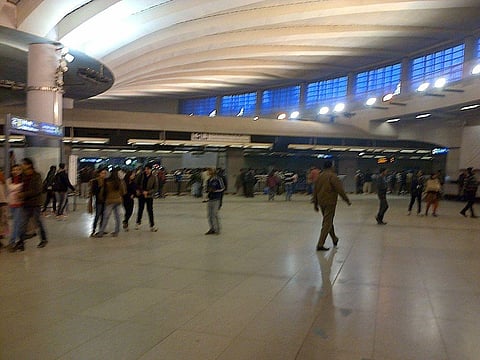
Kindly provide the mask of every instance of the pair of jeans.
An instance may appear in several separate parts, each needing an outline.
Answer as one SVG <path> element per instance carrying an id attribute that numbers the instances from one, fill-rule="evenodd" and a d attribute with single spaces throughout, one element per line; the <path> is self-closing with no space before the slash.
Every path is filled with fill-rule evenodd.
<path id="1" fill-rule="evenodd" d="M 26 207 L 22 208 L 22 219 L 20 229 L 20 241 L 22 244 L 27 237 L 28 223 L 32 218 L 36 226 L 40 231 L 40 235 L 41 241 L 47 241 L 46 233 L 41 217 L 41 210 L 39 205 L 35 207 Z"/>
<path id="2" fill-rule="evenodd" d="M 97 226 L 97 225 L 100 220 L 99 228 L 102 228 L 103 222 L 104 217 L 103 216 L 105 208 L 105 203 L 101 202 L 97 202 L 95 205 L 95 215 L 92 228 L 92 233 L 95 233 Z"/>
<path id="3" fill-rule="evenodd" d="M 125 210 L 124 218 L 123 222 L 124 224 L 128 224 L 129 220 L 133 213 L 134 207 L 134 200 L 131 196 L 131 195 L 128 194 L 123 197 L 123 206 Z"/>
<path id="4" fill-rule="evenodd" d="M 50 202 L 51 200 L 52 202 L 52 209 L 56 214 L 56 199 L 55 192 L 51 190 L 47 190 L 46 195 L 45 201 L 42 210 L 42 212 L 45 212 Z"/>
<path id="5" fill-rule="evenodd" d="M 120 208 L 121 204 L 119 203 L 115 203 L 113 204 L 106 204 L 103 216 L 103 222 L 101 226 L 100 233 L 102 236 L 105 232 L 105 230 L 108 223 L 108 221 L 113 211 L 115 223 L 114 232 L 116 234 L 118 234 L 120 230 Z"/>
<path id="6" fill-rule="evenodd" d="M 379 206 L 379 210 L 376 218 L 378 222 L 383 222 L 384 216 L 384 215 L 388 209 L 388 203 L 386 197 L 387 196 L 379 196 L 380 203 Z"/>
<path id="7" fill-rule="evenodd" d="M 210 230 L 216 231 L 214 232 L 219 234 L 220 230 L 220 226 L 218 212 L 219 214 L 220 203 L 220 199 L 212 199 L 208 200 L 207 205 L 208 221 L 210 226 Z"/>
<path id="8" fill-rule="evenodd" d="M 10 209 L 12 220 L 12 225 L 9 244 L 14 245 L 16 241 L 16 239 L 20 237 L 20 234 L 22 222 L 22 208 L 20 207 L 11 207 Z"/>
<path id="9" fill-rule="evenodd" d="M 144 197 L 143 195 L 138 197 L 139 209 L 138 207 L 137 219 L 136 224 L 140 225 L 142 220 L 143 212 L 146 204 L 149 219 L 150 227 L 154 227 L 153 205 L 153 198 L 149 197 Z"/>
<path id="10" fill-rule="evenodd" d="M 57 211 L 56 215 L 58 216 L 63 215 L 66 207 L 68 198 L 67 197 L 67 192 L 62 192 L 64 191 L 60 192 L 55 192 L 56 203 L 57 207 Z"/>
<path id="11" fill-rule="evenodd" d="M 419 191 L 412 191 L 411 193 L 411 197 L 410 202 L 408 208 L 409 213 L 411 211 L 415 201 L 417 201 L 418 207 L 417 213 L 419 214 L 421 213 L 421 209 L 422 193 Z"/>
<path id="12" fill-rule="evenodd" d="M 293 183 L 291 184 L 285 184 L 286 198 L 287 201 L 290 201 L 293 193 L 293 189 L 294 185 Z"/>

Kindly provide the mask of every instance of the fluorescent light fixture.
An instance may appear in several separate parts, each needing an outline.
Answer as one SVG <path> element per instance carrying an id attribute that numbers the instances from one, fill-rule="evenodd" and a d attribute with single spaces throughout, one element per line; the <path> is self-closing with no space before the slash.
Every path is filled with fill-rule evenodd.
<path id="1" fill-rule="evenodd" d="M 287 116 L 286 113 L 282 113 L 278 115 L 277 118 L 279 120 L 284 120 L 286 117 Z"/>
<path id="2" fill-rule="evenodd" d="M 434 158 L 430 156 L 424 156 L 420 158 L 422 159 L 420 160 L 430 160 Z"/>
<path id="3" fill-rule="evenodd" d="M 353 152 L 362 152 L 366 150 L 363 148 L 351 148 L 349 149 L 348 150 L 348 151 Z"/>
<path id="4" fill-rule="evenodd" d="M 460 109 L 462 111 L 475 109 L 479 107 L 480 107 L 480 104 L 475 104 L 471 105 L 465 106 Z"/>
<path id="5" fill-rule="evenodd" d="M 119 150 L 115 149 L 101 149 L 102 152 L 116 152 Z"/>
<path id="6" fill-rule="evenodd" d="M 416 153 L 421 154 L 429 154 L 432 152 L 429 150 L 420 150 L 422 149 L 418 150 L 417 149 Z"/>
<path id="7" fill-rule="evenodd" d="M 21 142 L 25 141 L 25 136 L 21 135 L 10 135 L 9 137 L 9 141 L 7 142 L 12 143 L 17 142 Z M 0 137 L 0 142 L 4 142 L 5 141 L 5 137 L 6 136 L 2 135 Z"/>
<path id="8" fill-rule="evenodd" d="M 67 142 L 74 143 L 97 144 L 105 144 L 109 142 L 109 138 L 104 138 L 84 137 L 64 137 L 63 140 L 64 143 L 69 143 Z"/>
<path id="9" fill-rule="evenodd" d="M 163 153 L 164 154 L 173 152 L 170 150 L 157 150 L 156 153 Z"/>
<path id="10" fill-rule="evenodd" d="M 424 83 L 422 83 L 417 89 L 418 92 L 423 92 L 427 90 L 429 88 L 430 84 L 431 83 L 426 82 Z"/>
<path id="11" fill-rule="evenodd" d="M 368 106 L 371 106 L 375 104 L 377 100 L 377 98 L 376 97 L 372 97 L 368 99 L 365 104 Z"/>
<path id="12" fill-rule="evenodd" d="M 371 155 L 363 155 L 362 158 L 372 158 L 375 156 Z"/>
<path id="13" fill-rule="evenodd" d="M 420 156 L 411 156 L 410 159 L 415 160 L 420 159 Z"/>
<path id="14" fill-rule="evenodd" d="M 401 120 L 400 118 L 394 118 L 386 120 L 387 123 L 393 123 L 397 122 Z"/>
<path id="15" fill-rule="evenodd" d="M 135 152 L 138 150 L 134 149 L 121 149 L 120 152 L 126 152 L 128 153 Z"/>
<path id="16" fill-rule="evenodd" d="M 102 149 L 92 148 L 84 149 L 86 148 L 82 149 L 81 151 L 86 152 L 98 152 Z"/>
<path id="17" fill-rule="evenodd" d="M 290 115 L 290 119 L 296 119 L 298 118 L 300 114 L 299 111 L 293 111 Z"/>
<path id="18" fill-rule="evenodd" d="M 413 153 L 417 150 L 413 149 L 403 149 L 399 151 L 401 152 L 399 153 Z"/>
<path id="19" fill-rule="evenodd" d="M 337 103 L 334 108 L 333 111 L 336 112 L 340 112 L 344 111 L 345 107 L 345 104 L 343 103 Z"/>
<path id="20" fill-rule="evenodd" d="M 315 146 L 312 148 L 317 151 L 326 151 L 330 150 L 330 146 L 326 146 L 319 145 Z"/>
<path id="21" fill-rule="evenodd" d="M 138 150 L 138 153 L 152 153 L 155 151 L 153 150 L 146 150 L 140 149 L 142 150 Z"/>
<path id="22" fill-rule="evenodd" d="M 162 140 L 152 139 L 128 139 L 127 142 L 127 144 L 132 145 L 155 145 L 160 143 L 161 141 Z"/>
<path id="23" fill-rule="evenodd" d="M 429 117 L 432 115 L 429 113 L 426 113 L 422 114 L 418 114 L 416 117 L 416 119 L 420 119 Z"/>
<path id="24" fill-rule="evenodd" d="M 348 147 L 335 146 L 331 148 L 330 149 L 330 150 L 335 151 L 344 151 L 348 150 Z"/>
<path id="25" fill-rule="evenodd" d="M 310 150 L 314 148 L 314 146 L 309 144 L 289 144 L 288 147 L 288 149 L 305 150 Z"/>
<path id="26" fill-rule="evenodd" d="M 274 145 L 271 143 L 252 143 L 252 144 L 248 146 L 248 148 L 257 149 L 269 149 Z"/>
<path id="27" fill-rule="evenodd" d="M 443 88 L 445 86 L 447 82 L 446 78 L 440 78 L 435 81 L 434 86 L 436 88 Z"/>
<path id="28" fill-rule="evenodd" d="M 478 64 L 472 69 L 471 73 L 472 75 L 476 75 L 480 74 L 480 64 Z"/>
<path id="29" fill-rule="evenodd" d="M 319 113 L 320 115 L 324 115 L 328 113 L 329 111 L 330 110 L 328 106 L 322 106 L 324 107 L 320 108 Z"/>

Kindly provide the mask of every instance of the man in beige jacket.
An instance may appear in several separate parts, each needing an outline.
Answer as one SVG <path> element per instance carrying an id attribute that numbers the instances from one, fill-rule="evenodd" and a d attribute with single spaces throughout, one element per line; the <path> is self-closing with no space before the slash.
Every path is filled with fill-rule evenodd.
<path id="1" fill-rule="evenodd" d="M 315 182 L 315 187 L 313 200 L 315 212 L 321 210 L 323 218 L 322 227 L 317 247 L 317 251 L 326 251 L 330 249 L 324 246 L 327 235 L 330 234 L 334 246 L 337 246 L 339 240 L 335 233 L 333 222 L 335 213 L 338 195 L 350 206 L 351 202 L 345 192 L 342 183 L 335 173 L 333 167 L 332 162 L 327 160 L 324 164 L 324 171 L 321 172 Z"/>

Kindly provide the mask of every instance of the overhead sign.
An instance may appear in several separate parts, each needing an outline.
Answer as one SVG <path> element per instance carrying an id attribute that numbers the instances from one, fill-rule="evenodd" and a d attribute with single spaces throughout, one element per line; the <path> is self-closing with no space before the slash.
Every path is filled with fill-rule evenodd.
<path id="1" fill-rule="evenodd" d="M 246 143 L 251 142 L 251 137 L 247 135 L 236 135 L 222 134 L 200 133 L 191 133 L 191 141 L 200 141 L 223 142 Z"/>
<path id="2" fill-rule="evenodd" d="M 63 137 L 63 131 L 62 127 L 53 124 L 15 117 L 10 117 L 10 130 L 17 133 L 21 133 L 25 135 L 39 135 L 50 136 Z"/>

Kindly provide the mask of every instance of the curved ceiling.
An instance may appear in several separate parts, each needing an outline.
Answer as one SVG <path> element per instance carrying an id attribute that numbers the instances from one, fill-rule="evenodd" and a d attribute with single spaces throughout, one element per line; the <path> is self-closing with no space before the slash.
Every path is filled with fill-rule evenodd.
<path id="1" fill-rule="evenodd" d="M 99 1 L 77 0 L 0 0 L 0 25 L 12 28 L 38 36 L 51 38 L 100 60 L 112 71 L 116 83 L 98 99 L 149 97 L 180 98 L 238 92 L 341 75 L 366 67 L 398 60 L 422 50 L 466 38 L 480 29 L 480 2 L 476 0 L 291 0 L 111 0 Z"/>

